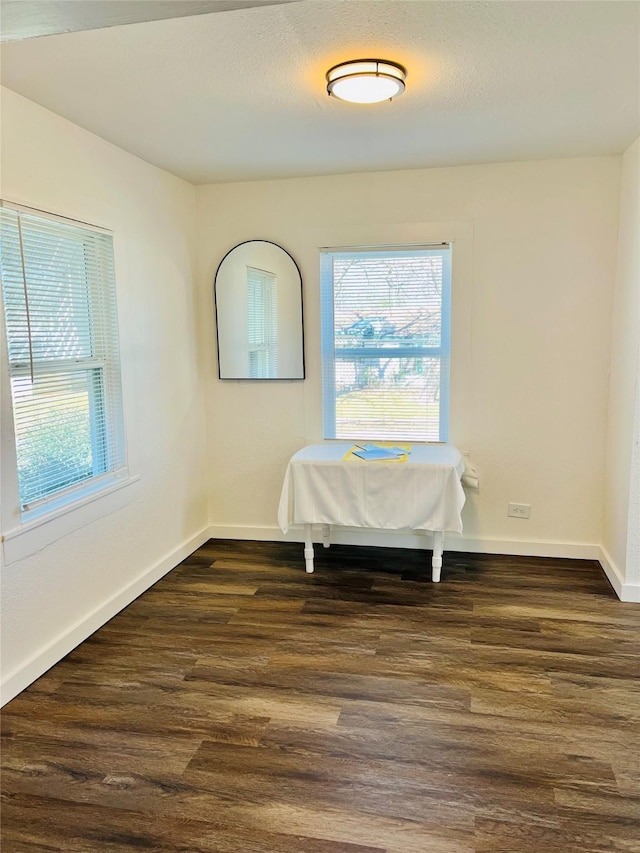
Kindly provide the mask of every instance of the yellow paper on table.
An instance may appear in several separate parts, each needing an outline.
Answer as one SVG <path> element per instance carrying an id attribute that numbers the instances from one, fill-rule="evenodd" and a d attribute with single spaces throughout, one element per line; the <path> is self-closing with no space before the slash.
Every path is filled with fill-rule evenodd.
<path id="1" fill-rule="evenodd" d="M 409 443 L 386 441 L 378 442 L 365 442 L 361 445 L 355 444 L 351 447 L 343 457 L 343 461 L 354 461 L 359 462 L 370 461 L 392 463 L 402 463 L 406 462 L 411 451 L 411 444 Z M 386 458 L 364 459 L 357 455 L 355 451 L 360 451 L 366 446 L 382 448 L 397 448 L 406 452 L 405 454 L 398 456 Z"/>

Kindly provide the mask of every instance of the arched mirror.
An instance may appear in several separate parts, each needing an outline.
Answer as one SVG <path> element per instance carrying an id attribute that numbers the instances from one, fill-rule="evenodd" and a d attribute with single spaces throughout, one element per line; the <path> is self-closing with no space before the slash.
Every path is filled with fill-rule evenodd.
<path id="1" fill-rule="evenodd" d="M 261 380 L 304 379 L 303 311 L 302 306 L 302 282 L 299 268 L 289 253 L 277 244 L 262 240 L 251 240 L 237 245 L 226 254 L 216 272 L 214 290 L 217 330 L 219 376 L 222 379 L 244 379 Z"/>

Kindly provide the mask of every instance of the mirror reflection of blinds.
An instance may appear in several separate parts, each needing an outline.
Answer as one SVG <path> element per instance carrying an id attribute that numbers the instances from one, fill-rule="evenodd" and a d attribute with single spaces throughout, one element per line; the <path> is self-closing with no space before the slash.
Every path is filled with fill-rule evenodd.
<path id="1" fill-rule="evenodd" d="M 321 298 L 324 438 L 338 438 L 446 441 L 448 432 L 449 362 L 451 251 L 449 243 L 435 246 L 389 247 L 335 250 L 321 250 Z"/>
<path id="2" fill-rule="evenodd" d="M 32 214 L 4 205 L 0 211 L 2 291 L 15 429 L 20 497 L 22 509 L 31 509 L 50 497 L 125 466 L 112 236 L 100 230 L 79 226 L 53 216 Z"/>
<path id="3" fill-rule="evenodd" d="M 275 273 L 247 266 L 247 310 L 248 372 L 249 378 L 275 378 L 277 374 L 278 340 L 277 301 L 277 279 Z"/>

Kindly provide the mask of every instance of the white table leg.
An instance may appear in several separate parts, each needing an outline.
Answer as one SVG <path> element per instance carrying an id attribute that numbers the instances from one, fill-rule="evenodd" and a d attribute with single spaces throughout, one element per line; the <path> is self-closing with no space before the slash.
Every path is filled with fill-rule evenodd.
<path id="1" fill-rule="evenodd" d="M 330 524 L 322 524 L 322 540 L 324 549 L 330 547 Z"/>
<path id="2" fill-rule="evenodd" d="M 314 553 L 312 537 L 312 524 L 305 524 L 304 527 L 305 540 L 304 545 L 305 569 L 306 573 L 314 573 Z"/>
<path id="3" fill-rule="evenodd" d="M 441 577 L 441 572 L 443 560 L 442 558 L 444 541 L 444 533 L 441 531 L 434 531 L 433 536 L 432 579 L 433 582 L 439 582 Z"/>

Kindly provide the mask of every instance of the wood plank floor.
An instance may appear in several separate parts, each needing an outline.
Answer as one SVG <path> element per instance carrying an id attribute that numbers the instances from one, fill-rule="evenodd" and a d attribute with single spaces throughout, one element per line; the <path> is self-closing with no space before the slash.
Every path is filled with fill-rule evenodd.
<path id="1" fill-rule="evenodd" d="M 222 853 L 593 853 L 640 850 L 640 606 L 619 603 L 595 562 L 487 556 L 446 553 L 442 584 L 431 584 L 427 552 L 341 546 L 316 550 L 316 574 L 304 575 L 301 545 L 211 540 L 14 700 L 3 710 L 3 853 L 159 851 Z"/>

